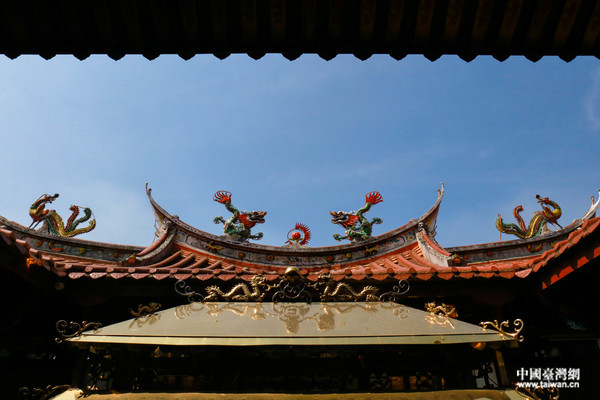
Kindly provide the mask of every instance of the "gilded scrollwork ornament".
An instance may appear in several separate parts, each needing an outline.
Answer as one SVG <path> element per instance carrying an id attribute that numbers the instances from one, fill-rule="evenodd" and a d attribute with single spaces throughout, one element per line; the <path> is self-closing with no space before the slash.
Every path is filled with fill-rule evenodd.
<path id="1" fill-rule="evenodd" d="M 370 301 L 378 301 L 378 297 L 376 295 L 378 288 L 371 286 L 365 286 L 359 291 L 355 291 L 349 284 L 344 282 L 336 283 L 330 273 L 324 273 L 319 276 L 317 282 L 311 286 L 319 292 L 321 301 L 357 301 L 361 300 Z"/>
<path id="2" fill-rule="evenodd" d="M 206 288 L 207 295 L 203 301 L 218 301 L 219 299 L 223 299 L 227 301 L 254 301 L 261 302 L 265 295 L 265 289 L 269 288 L 264 277 L 261 275 L 254 275 L 250 282 L 251 290 L 246 283 L 240 283 L 236 285 L 230 290 L 228 292 L 224 292 L 217 286 L 211 286 Z"/>
<path id="3" fill-rule="evenodd" d="M 303 301 L 309 304 L 312 300 L 312 296 L 306 289 L 307 285 L 297 267 L 288 267 L 284 274 L 284 278 L 279 283 L 277 287 L 279 290 L 273 294 L 272 298 L 273 302 L 290 301 Z"/>
<path id="4" fill-rule="evenodd" d="M 426 311 L 433 314 L 450 318 L 458 318 L 458 314 L 455 306 L 449 305 L 443 303 L 439 306 L 434 302 L 427 302 L 425 306 Z"/>
<path id="5" fill-rule="evenodd" d="M 431 324 L 436 324 L 440 325 L 444 327 L 448 326 L 448 325 L 454 329 L 454 325 L 451 318 L 458 318 L 456 307 L 443 303 L 439 305 L 435 302 L 429 302 L 425 304 L 425 309 L 429 314 L 424 318 Z"/>
<path id="6" fill-rule="evenodd" d="M 148 304 L 150 305 L 144 305 L 140 304 L 138 305 L 138 309 L 134 311 L 135 310 L 129 309 L 131 315 L 136 318 L 140 318 L 148 316 L 154 314 L 161 309 L 162 305 L 160 303 L 152 302 Z"/>
<path id="7" fill-rule="evenodd" d="M 191 303 L 204 301 L 205 297 L 201 294 L 193 290 L 191 286 L 187 285 L 186 280 L 179 280 L 174 285 L 176 293 L 187 298 L 188 302 Z"/>
<path id="8" fill-rule="evenodd" d="M 343 282 L 337 282 L 330 273 L 321 273 L 316 282 L 311 283 L 304 278 L 298 267 L 288 267 L 285 272 L 283 278 L 273 284 L 268 284 L 266 278 L 260 274 L 254 275 L 249 282 L 241 282 L 228 289 L 215 285 L 206 287 L 203 294 L 195 290 L 183 280 L 177 281 L 175 285 L 175 291 L 180 295 L 186 297 L 189 303 L 204 302 L 234 301 L 239 302 L 261 302 L 269 298 L 272 302 L 292 301 L 303 301 L 309 303 L 316 294 L 321 302 L 348 302 L 352 301 L 379 302 L 398 302 L 400 297 L 407 293 L 410 288 L 408 281 L 400 280 L 391 291 L 378 295 L 379 287 L 368 285 L 358 286 Z M 146 307 L 141 306 L 140 310 L 146 310 Z M 135 317 L 134 311 L 130 310 Z"/>
<path id="9" fill-rule="evenodd" d="M 397 285 L 393 285 L 392 291 L 383 293 L 379 297 L 379 301 L 384 302 L 398 302 L 399 298 L 407 293 L 410 289 L 410 285 L 408 281 L 404 280 L 399 280 Z"/>
<path id="10" fill-rule="evenodd" d="M 505 329 L 509 329 L 510 325 L 509 321 L 507 320 L 500 323 L 496 320 L 489 322 L 481 322 L 480 325 L 485 329 L 490 328 L 502 334 L 520 342 L 524 342 L 524 336 L 520 334 L 523 328 L 524 323 L 521 319 L 517 319 L 513 321 L 513 325 L 514 332 L 509 332 Z"/>
<path id="11" fill-rule="evenodd" d="M 84 332 L 91 329 L 96 330 L 102 327 L 102 323 L 92 322 L 88 322 L 84 321 L 80 323 L 75 322 L 71 321 L 67 322 L 66 320 L 61 320 L 56 323 L 56 327 L 58 332 L 60 336 L 55 339 L 56 343 L 60 343 L 64 342 L 64 340 L 80 336 Z"/>

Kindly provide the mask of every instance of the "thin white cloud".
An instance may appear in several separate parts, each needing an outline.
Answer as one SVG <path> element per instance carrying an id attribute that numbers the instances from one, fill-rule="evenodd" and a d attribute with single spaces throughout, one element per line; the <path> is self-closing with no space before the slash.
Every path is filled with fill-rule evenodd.
<path id="1" fill-rule="evenodd" d="M 598 107 L 600 100 L 600 69 L 597 69 L 592 75 L 591 80 L 591 84 L 584 100 L 584 111 L 589 123 L 592 130 L 596 131 L 600 130 L 600 117 Z"/>

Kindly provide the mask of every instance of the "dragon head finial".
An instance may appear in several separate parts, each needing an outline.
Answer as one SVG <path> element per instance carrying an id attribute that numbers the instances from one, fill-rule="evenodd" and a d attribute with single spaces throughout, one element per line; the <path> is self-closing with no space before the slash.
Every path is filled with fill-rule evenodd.
<path id="1" fill-rule="evenodd" d="M 265 222 L 264 216 L 268 213 L 265 211 L 251 211 L 249 212 L 240 212 L 238 216 L 237 215 L 237 220 L 242 223 L 245 227 L 250 228 L 254 227 L 257 224 L 261 224 Z"/>

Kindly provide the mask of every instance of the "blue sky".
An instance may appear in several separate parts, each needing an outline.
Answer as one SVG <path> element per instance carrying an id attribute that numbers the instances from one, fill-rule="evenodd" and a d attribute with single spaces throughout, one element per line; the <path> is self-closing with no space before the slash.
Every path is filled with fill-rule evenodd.
<path id="1" fill-rule="evenodd" d="M 156 200 L 168 211 L 200 229 L 220 235 L 222 225 L 212 224 L 213 217 L 229 213 L 211 198 L 218 189 L 233 192 L 233 204 L 242 210 L 266 210 L 266 223 L 257 227 L 266 235 L 259 243 L 281 245 L 295 222 L 303 222 L 313 229 L 312 246 L 336 245 L 331 234 L 344 232 L 330 221 L 329 210 L 355 210 L 364 204 L 364 193 L 380 191 L 385 201 L 373 207 L 368 216 L 384 219 L 374 230 L 378 236 L 422 215 L 434 202 L 442 180 L 447 186 L 438 221 L 438 241 L 445 247 L 497 241 L 500 237 L 494 223 L 498 211 L 511 222 L 513 207 L 523 203 L 526 222 L 538 207 L 533 195 L 545 195 L 562 205 L 562 226 L 583 215 L 600 186 L 598 139 L 600 132 L 600 60 L 582 56 L 569 63 L 548 56 L 536 63 L 515 56 L 502 63 L 490 57 L 479 57 L 469 64 L 454 56 L 445 56 L 433 63 L 418 55 L 397 61 L 388 56 L 374 56 L 363 62 L 351 56 L 339 56 L 328 62 L 309 54 L 291 62 L 278 55 L 268 55 L 258 61 L 237 54 L 222 61 L 208 54 L 185 61 L 175 56 L 162 56 L 152 62 L 135 55 L 114 61 L 105 56 L 93 56 L 81 62 L 70 56 L 58 56 L 48 61 L 34 55 L 0 60 L 0 111 L 3 171 L 0 175 L 0 215 L 29 226 L 28 206 L 43 193 L 61 193 L 53 207 L 66 218 L 70 204 L 92 207 L 98 223 L 96 230 L 80 238 L 114 243 L 148 245 L 154 237 L 153 216 L 143 188 L 148 181 Z"/>

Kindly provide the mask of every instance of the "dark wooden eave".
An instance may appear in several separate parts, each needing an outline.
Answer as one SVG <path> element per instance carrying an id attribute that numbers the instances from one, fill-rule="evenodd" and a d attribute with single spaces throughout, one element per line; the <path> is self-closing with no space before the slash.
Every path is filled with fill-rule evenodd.
<path id="1" fill-rule="evenodd" d="M 0 15 L 0 52 L 11 58 L 24 54 L 37 54 L 48 60 L 58 54 L 71 54 L 82 60 L 93 54 L 105 54 L 116 60 L 127 54 L 140 54 L 151 60 L 162 54 L 177 54 L 186 60 L 197 54 L 212 54 L 222 59 L 234 53 L 243 53 L 257 60 L 268 53 L 279 53 L 292 61 L 303 54 L 317 54 L 328 61 L 339 54 L 353 54 L 362 61 L 374 54 L 388 54 L 399 60 L 409 54 L 422 54 L 432 61 L 445 54 L 455 54 L 469 62 L 479 55 L 491 55 L 501 61 L 512 55 L 523 55 L 534 62 L 546 55 L 558 56 L 567 62 L 580 55 L 600 56 L 600 1 L 596 0 L 228 0 L 84 1 L 64 0 L 50 1 L 14 0 L 3 3 Z"/>

